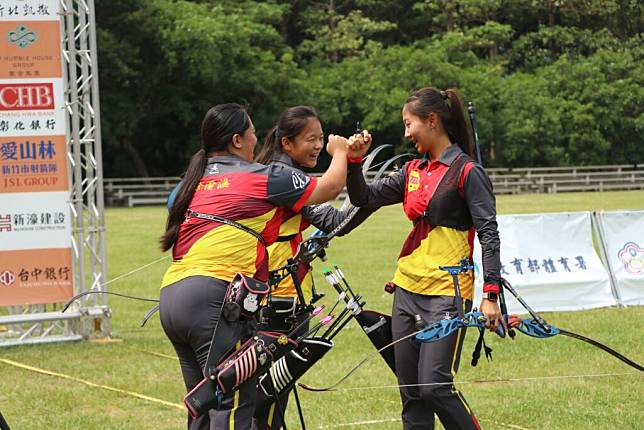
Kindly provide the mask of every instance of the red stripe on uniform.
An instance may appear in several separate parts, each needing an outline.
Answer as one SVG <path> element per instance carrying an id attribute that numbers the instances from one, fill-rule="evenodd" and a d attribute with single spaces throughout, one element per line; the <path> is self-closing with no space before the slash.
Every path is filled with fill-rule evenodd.
<path id="1" fill-rule="evenodd" d="M 428 235 L 432 231 L 434 227 L 422 219 L 416 223 L 404 243 L 400 253 L 399 258 L 412 254 L 420 245 L 420 244 Z"/>
<path id="2" fill-rule="evenodd" d="M 474 162 L 468 162 L 463 168 L 463 170 L 460 179 L 459 177 L 458 191 L 462 198 L 464 195 L 464 184 L 465 180 L 470 172 L 474 166 Z"/>
<path id="3" fill-rule="evenodd" d="M 474 244 L 475 233 L 476 233 L 474 228 L 470 228 L 468 234 L 468 243 L 470 251 L 469 256 L 470 260 L 471 259 L 473 258 Z"/>
<path id="4" fill-rule="evenodd" d="M 300 198 L 291 209 L 296 212 L 300 212 L 302 208 L 305 204 L 308 199 L 313 192 L 317 185 L 317 178 L 311 177 L 306 189 L 303 194 Z"/>

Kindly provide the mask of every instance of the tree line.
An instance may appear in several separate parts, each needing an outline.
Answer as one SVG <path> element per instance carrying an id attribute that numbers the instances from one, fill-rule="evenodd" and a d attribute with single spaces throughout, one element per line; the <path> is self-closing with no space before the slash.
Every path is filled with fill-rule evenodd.
<path id="1" fill-rule="evenodd" d="M 411 90 L 427 86 L 459 88 L 464 99 L 473 101 L 477 107 L 480 139 L 487 167 L 554 166 L 642 162 L 644 87 L 643 3 L 636 0 L 268 0 L 96 0 L 96 9 L 105 177 L 178 175 L 199 145 L 199 124 L 206 110 L 214 104 L 231 101 L 249 104 L 260 140 L 286 106 L 308 103 L 319 111 L 326 131 L 348 135 L 355 130 L 357 121 L 373 132 L 375 143 L 393 143 L 399 153 L 412 148 L 404 139 L 400 110 Z"/>

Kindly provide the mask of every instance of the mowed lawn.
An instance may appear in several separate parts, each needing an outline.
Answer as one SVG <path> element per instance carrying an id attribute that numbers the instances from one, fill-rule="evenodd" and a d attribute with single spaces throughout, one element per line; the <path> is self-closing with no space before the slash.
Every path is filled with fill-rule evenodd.
<path id="1" fill-rule="evenodd" d="M 174 353 L 155 315 L 144 329 L 138 326 L 151 304 L 110 297 L 112 342 L 81 342 L 0 349 L 1 359 L 74 377 L 103 387 L 90 386 L 80 381 L 45 375 L 0 361 L 0 409 L 13 429 L 185 429 L 186 415 L 180 402 L 185 391 Z M 476 337 L 472 331 L 467 337 L 457 382 L 484 429 L 644 429 L 644 379 L 640 373 L 598 349 L 570 338 L 534 339 L 519 335 L 515 341 L 487 338 L 494 349 L 494 362 L 481 361 L 475 369 L 468 364 Z M 395 378 L 380 358 L 369 362 L 335 392 L 323 393 L 300 392 L 308 429 L 335 428 L 401 429 L 399 398 Z M 410 227 L 399 206 L 383 208 L 348 237 L 335 239 L 328 251 L 330 259 L 341 267 L 354 288 L 366 298 L 369 308 L 388 313 L 392 297 L 383 292 L 383 284 L 391 278 L 399 249 Z M 113 278 L 162 257 L 156 242 L 164 227 L 164 207 L 106 210 L 109 277 Z M 592 337 L 611 346 L 642 364 L 644 360 L 644 307 L 633 307 L 624 309 L 612 308 L 566 313 L 549 313 L 544 316 L 553 324 Z M 503 196 L 498 198 L 499 213 L 521 213 L 593 210 L 644 209 L 644 191 L 604 193 Z M 303 378 L 304 383 L 320 386 L 331 384 L 374 349 L 354 321 L 336 339 L 336 347 Z M 158 297 L 159 282 L 169 260 L 164 261 L 109 285 L 110 290 L 150 297 Z M 316 261 L 315 270 L 318 288 L 327 293 L 326 303 L 334 303 L 335 295 L 319 274 L 326 264 Z M 289 429 L 300 427 L 293 401 L 287 413 Z M 144 400 L 133 395 L 138 393 L 154 399 Z"/>

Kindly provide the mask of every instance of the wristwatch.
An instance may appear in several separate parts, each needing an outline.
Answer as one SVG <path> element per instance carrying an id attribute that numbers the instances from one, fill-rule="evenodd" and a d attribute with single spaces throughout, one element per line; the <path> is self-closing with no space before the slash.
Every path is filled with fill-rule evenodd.
<path id="1" fill-rule="evenodd" d="M 484 292 L 483 294 L 483 298 L 493 302 L 496 302 L 498 299 L 498 293 L 494 292 Z"/>

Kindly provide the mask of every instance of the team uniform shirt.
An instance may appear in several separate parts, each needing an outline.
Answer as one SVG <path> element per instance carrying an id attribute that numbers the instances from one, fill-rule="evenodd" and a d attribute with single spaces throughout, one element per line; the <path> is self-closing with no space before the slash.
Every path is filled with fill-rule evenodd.
<path id="1" fill-rule="evenodd" d="M 295 169 L 282 165 L 265 165 L 249 162 L 233 155 L 211 157 L 188 208 L 194 212 L 216 215 L 239 223 L 261 234 L 268 247 L 276 241 L 285 209 L 297 214 L 315 188 L 316 180 Z M 266 282 L 268 275 L 268 254 L 263 244 L 254 236 L 238 228 L 217 222 L 195 218 L 189 218 L 181 224 L 176 243 L 172 248 L 173 260 L 162 281 L 163 287 L 191 276 L 208 276 L 228 281 L 238 272 Z"/>
<path id="2" fill-rule="evenodd" d="M 311 225 L 326 233 L 331 232 L 342 223 L 345 223 L 337 235 L 342 236 L 361 224 L 374 210 L 362 208 L 352 216 L 351 220 L 345 222 L 350 211 L 341 211 L 336 209 L 328 203 L 306 206 L 298 213 L 288 209 L 282 210 L 283 218 L 276 243 L 268 247 L 269 257 L 269 270 L 274 270 L 287 264 L 288 259 L 296 254 L 299 246 L 303 239 L 302 233 Z M 300 282 L 304 298 L 308 300 L 312 297 L 313 279 L 310 263 L 299 263 L 297 275 Z M 279 297 L 297 297 L 297 291 L 292 277 L 288 275 L 275 289 L 272 294 Z M 297 169 L 300 167 L 290 157 L 283 153 L 278 153 L 270 163 L 275 164 L 280 164 Z"/>
<path id="3" fill-rule="evenodd" d="M 423 216 L 435 192 L 451 165 L 463 152 L 456 144 L 446 149 L 438 160 L 418 159 L 409 162 L 396 173 L 368 186 L 357 167 L 351 166 L 347 182 L 349 194 L 353 204 L 365 207 L 378 207 L 402 202 L 404 211 L 414 225 L 403 245 L 393 279 L 396 285 L 406 290 L 417 294 L 455 296 L 455 291 L 451 275 L 438 267 L 458 265 L 462 259 L 472 257 L 474 233 L 478 231 L 483 253 L 484 278 L 487 285 L 497 283 L 500 277 L 500 246 L 496 222 L 495 201 L 490 182 L 482 167 L 474 163 L 466 163 L 459 179 L 458 191 L 465 201 L 472 217 L 473 228 L 463 231 L 448 227 L 430 225 Z M 462 297 L 471 300 L 473 295 L 473 274 L 469 272 L 458 276 Z"/>
<path id="4" fill-rule="evenodd" d="M 299 245 L 302 241 L 302 232 L 308 228 L 310 224 L 307 220 L 303 218 L 301 213 L 295 213 L 286 209 L 283 213 L 283 221 L 279 228 L 279 239 L 275 243 L 268 247 L 269 261 L 269 270 L 275 270 L 287 264 L 289 258 L 292 258 L 296 253 Z M 299 264 L 297 274 L 304 297 L 307 301 L 311 298 L 312 294 L 313 279 L 309 264 Z M 271 294 L 277 297 L 297 297 L 297 292 L 292 275 L 283 279 Z"/>
<path id="5" fill-rule="evenodd" d="M 299 245 L 302 241 L 302 232 L 308 228 L 310 224 L 307 220 L 303 218 L 301 212 L 287 209 L 282 210 L 282 219 L 279 228 L 278 238 L 276 242 L 268 247 L 269 269 L 271 271 L 275 270 L 287 264 L 289 258 L 292 258 L 296 253 Z M 312 296 L 313 279 L 309 264 L 299 264 L 296 275 L 300 283 L 304 298 L 307 300 Z M 292 276 L 287 276 L 275 288 L 271 294 L 277 297 L 298 297 L 297 290 Z M 283 166 L 287 168 L 299 170 L 299 166 L 288 156 L 279 152 L 271 162 L 270 166 Z"/>

